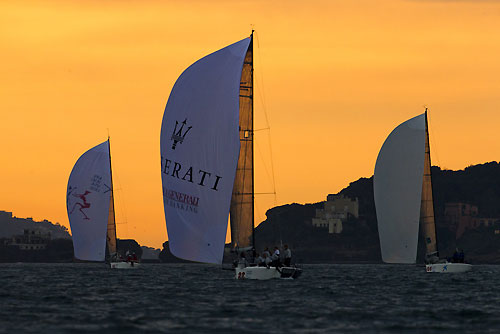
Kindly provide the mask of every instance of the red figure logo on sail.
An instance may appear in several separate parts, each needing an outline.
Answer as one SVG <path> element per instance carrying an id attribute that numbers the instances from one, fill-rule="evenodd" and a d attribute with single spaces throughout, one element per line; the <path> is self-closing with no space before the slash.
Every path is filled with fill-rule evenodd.
<path id="1" fill-rule="evenodd" d="M 84 220 L 90 220 L 90 219 L 85 213 L 82 209 L 86 209 L 90 208 L 91 204 L 87 202 L 86 197 L 87 195 L 91 193 L 92 192 L 86 191 L 82 194 L 73 194 L 73 196 L 78 198 L 82 200 L 83 202 L 83 204 L 78 202 L 74 204 L 73 208 L 70 213 L 71 215 L 75 209 L 77 205 L 80 206 L 79 210 L 84 216 Z"/>

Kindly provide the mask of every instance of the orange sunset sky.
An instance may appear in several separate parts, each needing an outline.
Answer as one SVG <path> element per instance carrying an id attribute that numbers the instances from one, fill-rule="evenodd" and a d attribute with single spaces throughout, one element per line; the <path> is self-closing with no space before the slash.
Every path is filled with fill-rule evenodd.
<path id="1" fill-rule="evenodd" d="M 67 181 L 73 165 L 84 151 L 106 140 L 109 128 L 116 197 L 118 238 L 135 238 L 142 245 L 158 247 L 167 239 L 161 189 L 159 136 L 163 112 L 173 84 L 184 69 L 201 57 L 248 36 L 253 25 L 256 30 L 255 61 L 256 98 L 255 105 L 256 128 L 266 128 L 266 114 L 272 130 L 256 132 L 256 192 L 273 192 L 268 140 L 270 134 L 277 196 L 257 196 L 256 224 L 265 219 L 265 211 L 276 205 L 295 202 L 308 203 L 324 200 L 327 194 L 337 192 L 358 178 L 371 176 L 379 149 L 388 134 L 396 125 L 424 111 L 423 105 L 429 106 L 431 145 L 433 164 L 450 169 L 462 169 L 468 165 L 500 160 L 500 1 L 378 0 L 273 1 L 201 0 L 180 1 L 138 0 L 0 1 L 0 148 L 0 210 L 13 211 L 16 216 L 50 220 L 69 227 L 65 204 Z"/>

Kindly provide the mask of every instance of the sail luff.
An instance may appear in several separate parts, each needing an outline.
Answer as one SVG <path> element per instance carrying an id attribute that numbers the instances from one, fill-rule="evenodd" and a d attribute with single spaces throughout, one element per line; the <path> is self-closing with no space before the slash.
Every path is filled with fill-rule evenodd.
<path id="1" fill-rule="evenodd" d="M 426 133 L 425 144 L 425 151 L 424 170 L 422 186 L 421 211 L 421 217 L 422 227 L 426 248 L 426 259 L 430 260 L 431 257 L 438 257 L 438 253 L 436 235 L 436 230 L 433 199 L 432 188 L 431 165 L 429 135 L 428 127 L 427 108 L 425 114 L 425 129 Z"/>
<path id="2" fill-rule="evenodd" d="M 232 249 L 254 247 L 254 139 L 253 116 L 253 34 L 250 40 L 249 46 L 245 55 L 244 62 L 242 69 L 240 83 L 239 106 L 239 127 L 240 149 L 232 195 L 230 210 L 231 238 Z"/>
<path id="3" fill-rule="evenodd" d="M 109 213 L 108 217 L 107 234 L 107 243 L 109 255 L 115 254 L 117 251 L 116 225 L 115 217 L 114 202 L 114 191 L 112 173 L 110 147 L 110 139 L 108 136 L 108 144 L 109 160 L 110 180 L 111 186 L 110 193 L 111 191 L 110 200 Z"/>

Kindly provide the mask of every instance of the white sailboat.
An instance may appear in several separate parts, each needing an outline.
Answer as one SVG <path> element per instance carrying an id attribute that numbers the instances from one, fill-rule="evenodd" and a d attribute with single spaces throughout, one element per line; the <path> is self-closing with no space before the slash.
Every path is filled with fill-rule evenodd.
<path id="1" fill-rule="evenodd" d="M 426 249 L 426 272 L 463 272 L 471 270 L 471 265 L 464 263 L 452 263 L 439 259 L 437 244 L 432 189 L 430 151 L 427 115 L 427 108 L 424 113 L 401 124 L 393 130 L 384 143 L 377 158 L 374 175 L 374 195 L 382 257 L 383 261 L 387 263 L 416 263 L 418 237 L 419 231 L 419 220 L 421 220 Z"/>
<path id="2" fill-rule="evenodd" d="M 109 137 L 108 140 L 90 149 L 79 158 L 73 168 L 68 181 L 67 196 L 67 209 L 72 235 L 75 259 L 83 261 L 106 261 L 106 247 L 111 268 L 137 268 L 139 264 L 132 261 L 124 261 L 118 260 L 114 203 L 110 148 Z"/>
<path id="3" fill-rule="evenodd" d="M 231 220 L 230 226 L 233 250 L 254 250 L 254 192 L 253 65 L 253 31 L 251 36 L 215 52 L 199 60 L 186 69 L 177 80 L 171 92 L 164 113 L 161 130 L 161 169 L 165 215 L 168 233 L 170 250 L 175 257 L 198 262 L 222 264 L 229 212 Z M 284 270 L 273 268 L 246 267 L 236 269 L 235 278 L 266 279 L 297 275 L 300 271 L 291 268 Z"/>

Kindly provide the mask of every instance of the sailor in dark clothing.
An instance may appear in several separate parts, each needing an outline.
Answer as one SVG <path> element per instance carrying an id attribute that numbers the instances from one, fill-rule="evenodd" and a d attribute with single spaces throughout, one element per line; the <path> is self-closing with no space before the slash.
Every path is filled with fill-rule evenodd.
<path id="1" fill-rule="evenodd" d="M 459 261 L 459 252 L 457 247 L 453 255 L 452 262 L 454 263 L 458 263 Z"/>
<path id="2" fill-rule="evenodd" d="M 464 257 L 464 253 L 463 250 L 460 250 L 459 254 L 458 255 L 458 259 L 459 263 L 464 263 L 465 261 Z"/>
<path id="3" fill-rule="evenodd" d="M 291 264 L 291 260 L 292 254 L 291 256 L 291 251 L 288 246 L 288 245 L 285 244 L 284 249 L 284 266 L 289 267 Z"/>

